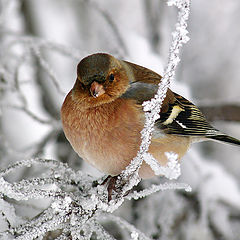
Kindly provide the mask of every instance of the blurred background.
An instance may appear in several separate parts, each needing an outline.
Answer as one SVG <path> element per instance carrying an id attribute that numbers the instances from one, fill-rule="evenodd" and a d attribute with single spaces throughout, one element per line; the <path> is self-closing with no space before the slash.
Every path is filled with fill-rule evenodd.
<path id="1" fill-rule="evenodd" d="M 81 170 L 97 176 L 103 175 L 79 159 L 67 142 L 61 129 L 60 110 L 64 98 L 75 82 L 77 64 L 86 55 L 98 52 L 106 52 L 123 59 L 142 65 L 162 74 L 168 60 L 168 51 L 171 40 L 171 34 L 177 20 L 177 9 L 167 6 L 166 1 L 160 0 L 117 0 L 93 1 L 85 0 L 0 0 L 0 168 L 2 169 L 17 161 L 38 156 L 55 159 L 67 163 L 76 170 Z M 182 161 L 182 175 L 180 180 L 191 185 L 193 189 L 192 193 L 171 191 L 154 194 L 146 199 L 126 203 L 115 213 L 132 223 L 147 235 L 155 239 L 240 239 L 240 147 L 211 142 L 194 144 Z M 188 27 L 190 40 L 183 48 L 181 59 L 172 89 L 197 104 L 215 127 L 240 139 L 240 47 L 239 43 L 240 39 L 240 2 L 233 0 L 226 1 L 220 0 L 198 0 L 192 1 L 190 18 Z M 41 168 L 34 172 L 24 170 L 12 177 L 12 182 L 37 174 L 42 174 Z M 14 207 L 18 214 L 25 219 L 33 216 L 36 212 L 24 213 L 20 204 Z M 125 239 L 115 226 L 104 226 L 118 239 Z M 140 187 L 144 187 L 147 183 L 143 182 Z"/>

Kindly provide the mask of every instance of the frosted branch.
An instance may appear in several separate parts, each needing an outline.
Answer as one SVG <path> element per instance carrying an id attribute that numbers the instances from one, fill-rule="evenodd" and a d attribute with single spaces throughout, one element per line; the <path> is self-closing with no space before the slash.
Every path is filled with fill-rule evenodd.
<path id="1" fill-rule="evenodd" d="M 69 56 L 77 61 L 80 58 L 84 51 L 81 51 L 78 49 L 54 42 L 44 39 L 37 37 L 32 37 L 34 36 L 29 37 L 27 36 L 23 36 L 19 35 L 14 32 L 8 32 L 8 34 L 15 38 L 6 45 L 5 51 L 9 50 L 11 48 L 20 43 L 24 45 L 26 47 L 30 47 L 33 45 L 39 48 L 40 49 L 47 49 L 55 51 L 69 57 Z"/>
<path id="2" fill-rule="evenodd" d="M 191 186 L 185 183 L 165 183 L 164 184 L 156 185 L 152 185 L 150 188 L 146 189 L 145 189 L 139 192 L 135 191 L 127 196 L 128 199 L 135 199 L 135 200 L 146 197 L 152 194 L 160 191 L 173 190 L 185 190 L 186 192 L 190 192 L 191 190 Z"/>
<path id="3" fill-rule="evenodd" d="M 65 164 L 49 159 L 43 159 L 37 158 L 21 161 L 16 163 L 6 169 L 0 171 L 0 195 L 2 199 L 4 196 L 19 201 L 25 201 L 31 199 L 47 199 L 51 200 L 50 206 L 37 217 L 17 227 L 10 227 L 9 231 L 0 233 L 0 237 L 8 234 L 17 235 L 17 239 L 34 239 L 44 235 L 49 231 L 53 231 L 61 229 L 65 229 L 73 238 L 77 239 L 84 232 L 86 239 L 94 233 L 102 235 L 104 239 L 113 239 L 102 227 L 97 221 L 101 221 L 103 212 L 112 212 L 118 208 L 122 203 L 124 199 L 117 201 L 107 202 L 107 196 L 104 186 L 100 185 L 93 187 L 92 184 L 93 179 L 81 172 L 76 173 Z M 33 178 L 17 182 L 11 183 L 4 179 L 7 175 L 12 174 L 20 168 L 26 167 L 30 167 L 36 164 L 47 168 L 43 177 Z M 153 186 L 150 188 L 138 193 L 135 192 L 126 197 L 129 199 L 133 198 L 136 199 L 144 197 L 161 190 L 172 189 L 180 189 L 184 188 L 186 190 L 188 186 L 182 184 L 176 185 L 171 185 Z M 146 236 L 130 224 L 119 218 L 114 217 L 109 214 L 107 218 L 120 224 L 121 228 L 126 229 L 130 232 L 132 239 L 148 239 Z M 59 239 L 63 239 L 67 236 L 64 232 L 59 235 Z"/>
<path id="4" fill-rule="evenodd" d="M 112 31 L 118 43 L 117 47 L 118 46 L 122 47 L 120 49 L 118 48 L 115 49 L 116 53 L 119 57 L 123 55 L 123 56 L 127 55 L 128 50 L 123 38 L 122 37 L 118 29 L 118 28 L 113 19 L 105 9 L 101 8 L 101 7 L 97 2 L 87 1 L 87 4 L 93 9 L 99 12 L 111 28 Z"/>
<path id="5" fill-rule="evenodd" d="M 46 74 L 47 72 L 54 85 L 60 94 L 65 95 L 65 93 L 61 88 L 57 79 L 59 79 L 58 78 L 55 73 L 52 69 L 47 61 L 45 60 L 38 47 L 34 45 L 32 45 L 32 50 L 34 54 L 37 58 L 39 62 L 41 67 L 45 70 Z"/>
<path id="6" fill-rule="evenodd" d="M 42 124 L 51 125 L 52 125 L 57 121 L 55 121 L 51 119 L 52 120 L 48 120 L 42 119 L 42 118 L 38 116 L 29 109 L 28 108 L 26 105 L 21 106 L 11 105 L 0 105 L 1 108 L 10 109 L 12 109 L 22 111 L 24 112 L 30 117 L 34 120 Z"/>
<path id="7" fill-rule="evenodd" d="M 67 165 L 60 162 L 56 160 L 46 159 L 38 158 L 34 158 L 32 159 L 19 161 L 3 170 L 0 171 L 0 177 L 6 176 L 6 175 L 11 173 L 12 172 L 17 171 L 17 169 L 24 167 L 30 167 L 34 164 L 37 164 L 49 167 L 52 169 L 56 169 L 60 170 L 61 174 L 63 171 L 64 173 L 67 172 L 70 174 L 74 174 L 74 171 L 67 167 Z"/>
<path id="8" fill-rule="evenodd" d="M 19 201 L 25 201 L 31 199 L 47 199 L 51 200 L 51 205 L 36 218 L 18 227 L 14 228 L 11 227 L 9 231 L 3 234 L 9 233 L 20 236 L 15 239 L 34 239 L 37 237 L 42 236 L 47 232 L 65 228 L 65 227 L 70 229 L 72 234 L 75 232 L 79 238 L 80 234 L 81 226 L 85 227 L 85 223 L 97 213 L 98 209 L 95 203 L 91 199 L 90 189 L 92 192 L 92 178 L 89 177 L 81 173 L 82 172 L 77 173 L 72 170 L 65 164 L 52 160 L 48 160 L 36 158 L 36 159 L 25 160 L 17 163 L 0 172 L 0 197 L 6 196 L 9 198 Z M 41 165 L 46 167 L 48 171 L 45 171 L 45 177 L 34 178 L 18 182 L 10 183 L 3 178 L 19 169 L 23 167 L 30 167 L 36 164 Z M 72 230 L 72 229 L 77 223 L 81 224 L 77 232 Z"/>
<path id="9" fill-rule="evenodd" d="M 131 237 L 132 236 L 136 236 L 137 238 L 136 237 L 135 239 L 144 240 L 151 240 L 145 234 L 140 231 L 134 226 L 123 219 L 117 216 L 110 214 L 104 214 L 100 217 L 103 217 L 99 220 L 110 220 L 114 222 L 120 227 L 125 230 L 127 230 L 131 233 Z M 131 238 L 134 239 L 134 238 L 133 237 Z"/>
<path id="10" fill-rule="evenodd" d="M 149 166 L 151 167 L 155 174 L 156 175 L 162 175 L 171 180 L 173 179 L 177 179 L 181 174 L 180 164 L 178 160 L 178 155 L 172 152 L 166 152 L 165 155 L 167 156 L 168 160 L 168 161 L 166 166 L 161 166 L 159 163 L 151 154 L 147 153 L 144 154 L 144 159 Z"/>
<path id="11" fill-rule="evenodd" d="M 137 185 L 140 180 L 138 176 L 138 171 L 141 165 L 143 160 L 149 160 L 149 155 L 148 151 L 151 141 L 152 133 L 154 129 L 154 125 L 156 120 L 160 118 L 160 110 L 163 102 L 166 96 L 167 90 L 169 87 L 170 83 L 174 77 L 176 68 L 180 60 L 179 56 L 182 45 L 190 39 L 187 35 L 187 21 L 189 16 L 190 10 L 190 0 L 176 0 L 174 1 L 169 1 L 168 4 L 171 5 L 175 5 L 179 9 L 178 16 L 178 21 L 175 30 L 172 34 L 172 42 L 169 51 L 168 63 L 163 76 L 162 80 L 160 84 L 156 95 L 149 101 L 144 102 L 143 105 L 145 113 L 145 122 L 143 130 L 141 131 L 141 135 L 142 141 L 138 152 L 136 157 L 132 160 L 128 167 L 122 172 L 119 178 L 119 183 L 121 186 L 121 182 L 126 182 L 130 180 L 128 184 L 124 186 L 123 192 L 127 191 L 135 185 Z M 156 160 L 150 162 L 157 162 Z M 163 172 L 160 169 L 159 172 Z M 152 155 L 150 158 L 153 159 Z"/>

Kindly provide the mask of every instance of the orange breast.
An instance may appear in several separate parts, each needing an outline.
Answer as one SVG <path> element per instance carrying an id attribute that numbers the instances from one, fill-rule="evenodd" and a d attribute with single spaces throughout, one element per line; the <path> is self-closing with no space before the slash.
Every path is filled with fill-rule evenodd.
<path id="1" fill-rule="evenodd" d="M 98 107 L 82 110 L 73 99 L 71 91 L 66 98 L 62 107 L 61 114 L 64 133 L 74 149 L 80 156 L 98 169 L 103 172 L 112 175 L 117 175 L 127 166 L 133 157 L 135 157 L 139 148 L 140 140 L 140 132 L 143 126 L 140 114 L 138 108 L 132 100 L 118 99 L 108 104 L 104 104 Z"/>

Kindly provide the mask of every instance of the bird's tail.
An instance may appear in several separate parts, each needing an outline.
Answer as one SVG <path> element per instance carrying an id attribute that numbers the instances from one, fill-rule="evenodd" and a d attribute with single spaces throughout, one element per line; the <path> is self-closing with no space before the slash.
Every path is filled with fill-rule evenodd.
<path id="1" fill-rule="evenodd" d="M 214 140 L 228 143 L 236 145 L 239 145 L 240 147 L 240 140 L 237 139 L 233 137 L 223 134 L 220 135 L 208 136 L 208 138 Z"/>

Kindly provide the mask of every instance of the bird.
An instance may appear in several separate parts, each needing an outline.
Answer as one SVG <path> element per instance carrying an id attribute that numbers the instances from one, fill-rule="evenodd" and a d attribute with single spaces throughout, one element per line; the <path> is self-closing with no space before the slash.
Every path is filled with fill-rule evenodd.
<path id="1" fill-rule="evenodd" d="M 61 117 L 63 129 L 66 137 L 77 154 L 84 160 L 102 172 L 112 177 L 117 176 L 128 166 L 131 161 L 137 154 L 141 141 L 141 131 L 144 127 L 145 117 L 142 105 L 143 102 L 151 99 L 156 93 L 162 78 L 159 74 L 147 68 L 124 60 L 120 60 L 109 54 L 105 53 L 95 53 L 84 58 L 77 64 L 77 78 L 73 87 L 67 95 L 62 105 L 61 112 Z M 168 88 L 166 96 L 162 104 L 160 112 L 160 117 L 155 121 L 154 126 L 151 143 L 149 147 L 149 153 L 163 166 L 167 164 L 168 160 L 165 152 L 173 152 L 177 154 L 179 160 L 185 155 L 192 143 L 201 141 L 212 140 L 234 144 L 240 146 L 240 140 L 227 135 L 213 127 L 206 119 L 200 110 L 190 101 Z M 147 163 L 143 162 L 139 170 L 139 177 L 143 179 L 153 178 L 156 175 Z"/>

